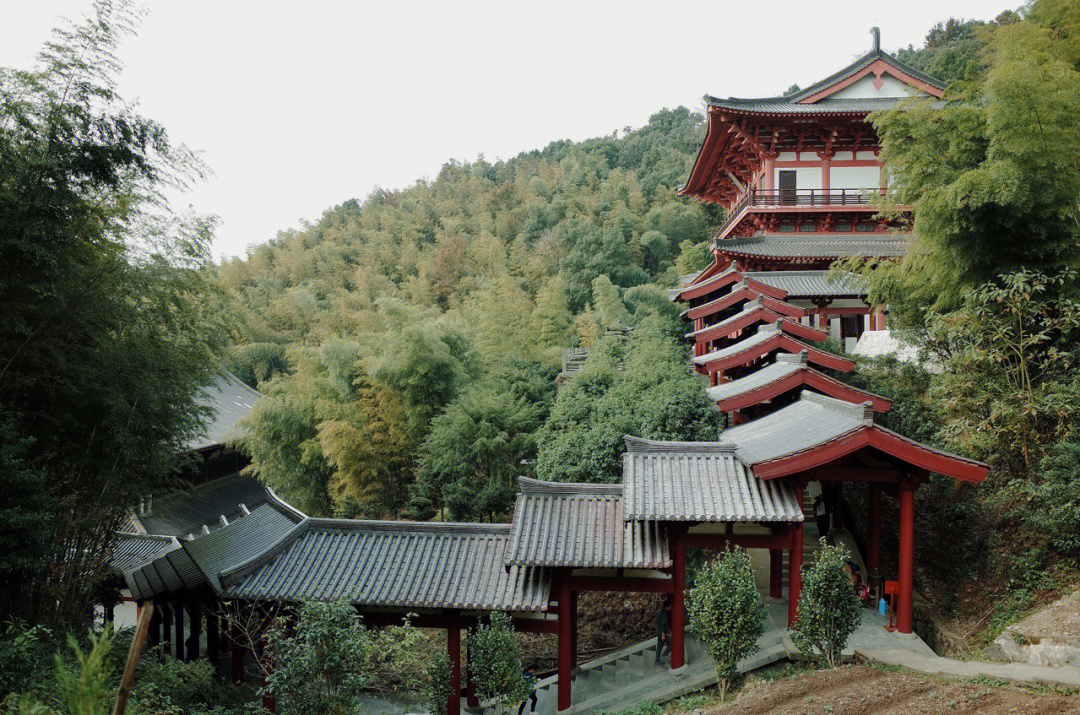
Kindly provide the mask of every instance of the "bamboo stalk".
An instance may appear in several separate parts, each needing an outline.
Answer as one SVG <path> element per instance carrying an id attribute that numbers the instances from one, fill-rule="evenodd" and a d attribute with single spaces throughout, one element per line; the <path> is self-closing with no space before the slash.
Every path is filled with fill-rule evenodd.
<path id="1" fill-rule="evenodd" d="M 131 644 L 113 710 L 111 715 L 124 715 L 132 687 L 136 668 L 149 627 L 151 618 L 154 610 L 154 605 L 152 601 L 147 601 L 140 609 L 137 625 Z"/>

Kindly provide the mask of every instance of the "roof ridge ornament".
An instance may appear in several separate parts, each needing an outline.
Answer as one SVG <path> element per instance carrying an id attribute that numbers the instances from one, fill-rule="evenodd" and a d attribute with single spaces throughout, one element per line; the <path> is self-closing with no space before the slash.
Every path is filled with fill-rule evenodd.
<path id="1" fill-rule="evenodd" d="M 880 30 L 878 26 L 873 26 L 870 31 L 873 37 L 873 45 L 872 52 L 880 52 Z"/>
<path id="2" fill-rule="evenodd" d="M 671 452 L 706 453 L 734 453 L 735 445 L 728 442 L 709 442 L 652 440 L 625 434 L 624 439 L 628 453 Z"/>
<path id="3" fill-rule="evenodd" d="M 808 352 L 805 348 L 796 353 L 789 353 L 785 352 L 776 354 L 776 361 L 778 362 L 802 366 L 806 366 L 808 362 Z"/>
<path id="4" fill-rule="evenodd" d="M 872 402 L 868 400 L 861 403 L 855 403 L 807 390 L 803 390 L 800 396 L 800 401 L 812 402 L 826 409 L 848 412 L 856 419 L 864 422 L 869 425 L 874 424 L 874 411 Z"/>

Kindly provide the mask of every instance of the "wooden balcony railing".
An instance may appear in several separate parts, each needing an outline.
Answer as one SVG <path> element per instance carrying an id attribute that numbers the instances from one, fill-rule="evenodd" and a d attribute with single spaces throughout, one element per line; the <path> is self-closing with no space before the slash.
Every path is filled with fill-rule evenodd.
<path id="1" fill-rule="evenodd" d="M 752 189 L 745 193 L 729 213 L 716 235 L 721 236 L 731 225 L 739 220 L 751 208 L 779 208 L 863 206 L 872 205 L 884 195 L 884 190 L 880 188 L 867 188 L 865 189 L 778 189 L 770 190 Z"/>

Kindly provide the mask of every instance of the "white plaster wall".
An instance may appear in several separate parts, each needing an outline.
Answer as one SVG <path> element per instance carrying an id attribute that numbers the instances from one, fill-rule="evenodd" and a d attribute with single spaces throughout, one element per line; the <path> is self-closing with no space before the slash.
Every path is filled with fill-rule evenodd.
<path id="1" fill-rule="evenodd" d="M 920 90 L 885 72 L 881 78 L 883 82 L 881 89 L 875 88 L 874 83 L 875 78 L 873 74 L 869 74 L 848 86 L 828 96 L 829 99 L 871 98 L 896 97 L 906 97 L 912 94 L 926 94 Z"/>
<path id="2" fill-rule="evenodd" d="M 873 151 L 869 150 L 864 150 L 858 152 L 855 158 L 859 160 L 877 160 L 878 158 Z"/>
<path id="3" fill-rule="evenodd" d="M 796 190 L 800 190 L 821 189 L 822 185 L 821 178 L 822 171 L 820 167 L 802 167 L 791 169 L 792 168 L 774 169 L 774 188 L 780 189 L 779 178 L 779 171 L 796 171 Z"/>
<path id="4" fill-rule="evenodd" d="M 788 152 L 779 152 L 777 159 L 779 161 L 796 161 L 796 152 Z"/>
<path id="5" fill-rule="evenodd" d="M 820 158 L 816 151 L 804 151 L 800 153 L 800 160 L 805 161 L 818 161 Z"/>
<path id="6" fill-rule="evenodd" d="M 872 189 L 879 187 L 880 175 L 879 167 L 837 167 L 833 166 L 830 170 L 830 186 L 831 190 L 848 189 Z"/>

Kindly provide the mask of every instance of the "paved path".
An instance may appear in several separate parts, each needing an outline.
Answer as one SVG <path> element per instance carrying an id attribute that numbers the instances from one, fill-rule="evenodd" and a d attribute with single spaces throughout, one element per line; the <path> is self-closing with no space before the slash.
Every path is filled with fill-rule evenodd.
<path id="1" fill-rule="evenodd" d="M 894 649 L 855 648 L 855 653 L 869 661 L 881 664 L 899 666 L 922 673 L 967 678 L 985 677 L 1019 683 L 1046 685 L 1058 687 L 1080 688 L 1080 668 L 1039 666 L 1019 663 L 993 663 L 981 661 L 964 661 Z"/>

